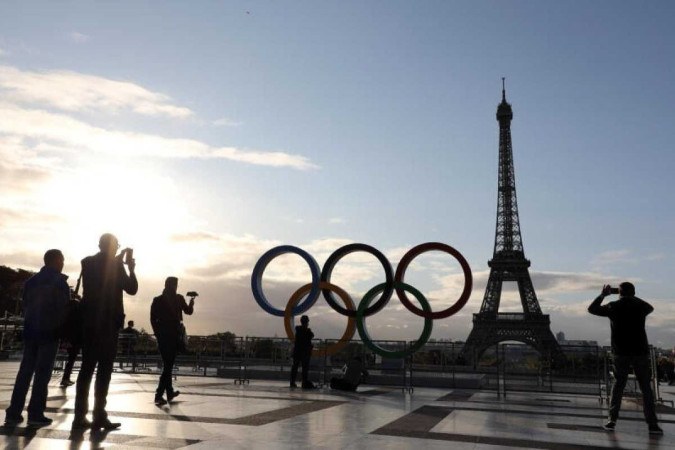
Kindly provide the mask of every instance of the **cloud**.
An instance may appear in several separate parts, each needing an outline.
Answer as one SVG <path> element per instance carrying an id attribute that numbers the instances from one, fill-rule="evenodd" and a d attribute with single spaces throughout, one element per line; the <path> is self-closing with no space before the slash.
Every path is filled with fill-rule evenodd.
<path id="1" fill-rule="evenodd" d="M 591 267 L 597 271 L 604 271 L 616 269 L 616 266 L 626 265 L 633 266 L 646 262 L 651 262 L 664 260 L 667 256 L 661 252 L 657 252 L 646 254 L 625 249 L 620 249 L 603 252 L 595 256 L 591 261 Z"/>
<path id="2" fill-rule="evenodd" d="M 221 118 L 216 120 L 215 120 L 211 123 L 215 126 L 226 127 L 237 127 L 241 126 L 244 122 L 236 121 L 226 118 Z"/>
<path id="3" fill-rule="evenodd" d="M 204 241 L 218 241 L 221 239 L 218 235 L 207 232 L 199 231 L 197 232 L 192 232 L 179 234 L 175 234 L 170 237 L 173 242 L 189 242 Z"/>
<path id="4" fill-rule="evenodd" d="M 9 55 L 9 52 L 0 47 L 0 57 L 7 56 Z"/>
<path id="5" fill-rule="evenodd" d="M 131 132 L 111 131 L 91 125 L 67 115 L 34 109 L 29 109 L 6 103 L 0 105 L 0 133 L 28 140 L 41 139 L 43 143 L 65 151 L 85 150 L 109 154 L 119 157 L 136 157 L 225 159 L 257 165 L 277 167 L 288 167 L 300 170 L 307 170 L 319 168 L 305 157 L 281 152 L 269 152 L 253 150 L 244 150 L 232 147 L 214 147 L 200 141 L 189 139 L 166 138 L 156 135 Z"/>
<path id="6" fill-rule="evenodd" d="M 616 277 L 593 272 L 574 273 L 564 272 L 532 272 L 533 283 L 538 291 L 549 294 L 556 293 L 582 292 L 585 291 L 595 291 L 599 292 L 604 284 L 612 283 L 615 284 L 623 280 Z"/>
<path id="7" fill-rule="evenodd" d="M 14 193 L 26 192 L 31 190 L 41 183 L 51 178 L 53 171 L 52 166 L 53 160 L 44 157 L 40 157 L 36 151 L 23 145 L 23 140 L 15 136 L 4 136 L 0 135 L 0 186 L 3 192 L 4 201 Z"/>
<path id="8" fill-rule="evenodd" d="M 75 31 L 71 31 L 73 32 L 68 33 L 68 38 L 73 42 L 79 44 L 85 43 L 89 41 L 90 37 L 87 35 Z"/>
<path id="9" fill-rule="evenodd" d="M 343 218 L 339 217 L 332 217 L 334 218 L 330 218 L 328 221 L 329 224 L 345 224 L 346 222 L 347 221 Z"/>
<path id="10" fill-rule="evenodd" d="M 623 249 L 614 250 L 603 252 L 595 256 L 591 261 L 591 265 L 595 267 L 601 267 L 618 264 L 633 262 L 634 258 L 629 250 Z"/>
<path id="11" fill-rule="evenodd" d="M 239 236 L 228 234 L 216 234 L 208 232 L 199 231 L 173 237 L 173 242 L 179 242 L 193 253 L 197 252 L 204 255 L 201 261 L 190 265 L 184 271 L 189 276 L 204 279 L 213 278 L 233 280 L 249 279 L 253 268 L 258 258 L 268 250 L 280 244 L 278 241 L 258 238 L 252 235 Z"/>
<path id="12" fill-rule="evenodd" d="M 167 138 L 158 135 L 112 130 L 92 125 L 70 115 L 74 112 L 100 112 L 110 114 L 131 112 L 143 115 L 176 118 L 183 118 L 195 115 L 190 109 L 175 105 L 169 96 L 149 90 L 137 84 L 67 71 L 26 71 L 6 65 L 0 65 L 0 94 L 3 100 L 0 104 L 0 135 L 13 140 L 13 147 L 22 146 L 33 151 L 47 152 L 60 155 L 81 151 L 106 153 L 110 155 L 132 157 L 223 159 L 257 165 L 276 167 L 288 167 L 300 170 L 318 169 L 318 166 L 305 157 L 280 151 L 266 151 L 225 146 L 215 146 L 193 139 Z"/>
<path id="13" fill-rule="evenodd" d="M 61 222 L 63 218 L 54 214 L 48 213 L 44 213 L 41 211 L 30 208 L 9 208 L 0 206 L 0 226 L 6 227 L 18 225 L 32 221 L 42 223 L 50 223 Z"/>
<path id="14" fill-rule="evenodd" d="M 623 280 L 616 277 L 593 272 L 576 273 L 572 272 L 545 272 L 531 271 L 530 275 L 537 295 L 546 295 L 598 291 L 606 284 L 611 283 L 616 284 Z M 442 288 L 434 292 L 434 296 L 440 298 L 447 297 L 449 292 L 459 292 L 463 288 L 464 278 L 462 272 L 439 277 Z M 484 291 L 491 271 L 473 271 L 473 293 Z M 517 292 L 517 283 L 505 283 L 503 287 L 505 291 Z"/>
<path id="15" fill-rule="evenodd" d="M 16 269 L 22 269 L 32 271 L 38 271 L 43 264 L 43 259 L 44 251 L 35 250 L 16 252 L 6 252 L 0 253 L 0 265 L 1 265 Z"/>
<path id="16" fill-rule="evenodd" d="M 131 82 L 111 80 L 107 78 L 68 71 L 25 71 L 9 66 L 0 66 L 0 91 L 5 99 L 21 103 L 38 104 L 72 112 L 103 110 L 110 112 L 118 112 L 126 110 L 142 115 L 178 118 L 185 118 L 195 115 L 190 109 L 173 104 L 171 98 L 164 94 L 151 91 L 137 84 Z"/>

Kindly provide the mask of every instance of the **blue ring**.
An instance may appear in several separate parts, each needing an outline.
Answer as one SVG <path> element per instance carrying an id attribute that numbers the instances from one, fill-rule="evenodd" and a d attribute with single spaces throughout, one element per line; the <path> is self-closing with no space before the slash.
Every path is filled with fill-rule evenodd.
<path id="1" fill-rule="evenodd" d="M 264 295 L 262 287 L 262 276 L 268 264 L 275 258 L 284 254 L 291 253 L 297 254 L 305 260 L 310 268 L 312 281 L 312 287 L 306 299 L 293 308 L 292 315 L 299 315 L 307 311 L 317 300 L 321 291 L 319 286 L 320 280 L 320 270 L 317 262 L 309 253 L 297 247 L 288 245 L 282 245 L 271 249 L 261 256 L 254 267 L 251 279 L 251 287 L 254 298 L 261 308 L 270 314 L 284 318 L 284 310 L 275 308 L 271 305 Z"/>

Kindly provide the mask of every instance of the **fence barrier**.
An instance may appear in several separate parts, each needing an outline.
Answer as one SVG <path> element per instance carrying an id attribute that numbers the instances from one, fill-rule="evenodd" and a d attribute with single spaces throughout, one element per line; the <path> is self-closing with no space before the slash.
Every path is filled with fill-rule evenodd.
<path id="1" fill-rule="evenodd" d="M 385 358 L 373 352 L 359 340 L 353 340 L 336 352 L 329 352 L 325 349 L 335 345 L 337 339 L 315 339 L 309 370 L 310 379 L 320 386 L 329 385 L 331 378 L 340 376 L 347 362 L 356 355 L 360 357 L 369 373 L 368 384 L 413 391 L 415 387 L 429 387 L 494 391 L 499 397 L 519 392 L 596 395 L 600 402 L 608 402 L 613 382 L 612 357 L 608 347 L 561 345 L 565 358 L 554 360 L 550 354 L 541 354 L 525 344 L 503 343 L 489 347 L 473 365 L 468 365 L 462 356 L 463 343 L 441 342 L 428 342 L 412 355 L 404 358 Z M 292 363 L 292 343 L 285 338 L 224 335 L 226 336 L 189 336 L 187 348 L 176 359 L 175 374 L 192 376 L 208 376 L 232 379 L 235 384 L 247 384 L 253 379 L 289 381 Z M 136 335 L 120 334 L 115 370 L 133 373 L 161 373 L 162 362 L 154 335 L 143 333 Z M 0 355 L 6 359 L 19 359 L 22 351 L 22 340 L 20 330 L 0 330 Z M 403 351 L 413 345 L 414 341 L 392 340 L 373 341 L 380 347 L 392 351 Z M 662 402 L 657 375 L 657 353 L 651 349 L 652 387 L 657 401 Z M 62 345 L 57 356 L 56 370 L 62 370 L 68 357 L 66 347 Z M 641 396 L 632 377 L 626 388 L 626 396 Z"/>

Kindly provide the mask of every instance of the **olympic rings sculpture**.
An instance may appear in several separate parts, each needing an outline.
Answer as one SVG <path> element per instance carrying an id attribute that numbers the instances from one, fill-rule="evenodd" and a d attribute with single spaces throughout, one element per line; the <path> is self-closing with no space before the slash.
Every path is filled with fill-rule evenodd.
<path id="1" fill-rule="evenodd" d="M 307 252 L 295 246 L 285 245 L 272 248 L 261 256 L 254 267 L 251 279 L 251 287 L 254 298 L 260 307 L 271 315 L 283 317 L 285 330 L 289 340 L 294 341 L 293 317 L 304 313 L 314 305 L 321 294 L 331 308 L 340 314 L 347 317 L 347 326 L 343 335 L 337 342 L 322 349 L 313 349 L 314 356 L 335 354 L 346 346 L 357 329 L 363 344 L 375 353 L 387 358 L 403 358 L 413 353 L 426 344 L 432 332 L 433 320 L 450 317 L 462 309 L 469 299 L 472 289 L 472 273 L 468 263 L 461 253 L 449 245 L 437 242 L 430 242 L 414 246 L 403 256 L 394 274 L 391 264 L 381 252 L 370 245 L 359 243 L 349 244 L 339 248 L 331 254 L 321 270 L 315 259 Z M 428 301 L 420 291 L 404 282 L 405 272 L 412 261 L 420 255 L 433 250 L 441 251 L 451 255 L 458 261 L 463 271 L 464 279 L 464 288 L 457 301 L 449 307 L 441 311 L 433 312 Z M 424 319 L 424 329 L 418 340 L 408 348 L 400 351 L 384 349 L 373 342 L 368 333 L 365 322 L 366 318 L 382 310 L 390 300 L 394 292 L 407 310 Z M 262 283 L 263 273 L 271 261 L 284 254 L 296 254 L 305 260 L 309 267 L 311 275 L 311 283 L 303 285 L 291 295 L 284 310 L 274 308 L 263 294 Z M 341 258 L 355 252 L 364 252 L 375 256 L 384 269 L 385 281 L 369 290 L 356 306 L 348 293 L 330 281 L 333 270 Z M 421 305 L 421 309 L 414 305 L 407 296 L 406 292 L 413 295 Z M 334 294 L 339 297 L 344 306 L 339 304 Z M 376 296 L 381 293 L 380 298 L 371 305 Z"/>

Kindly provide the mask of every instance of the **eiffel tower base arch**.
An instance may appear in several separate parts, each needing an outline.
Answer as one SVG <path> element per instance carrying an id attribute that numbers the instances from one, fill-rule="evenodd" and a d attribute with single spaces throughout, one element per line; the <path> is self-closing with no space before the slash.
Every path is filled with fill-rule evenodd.
<path id="1" fill-rule="evenodd" d="M 472 366 L 476 366 L 483 353 L 489 348 L 505 341 L 516 341 L 521 342 L 537 350 L 542 358 L 549 358 L 553 364 L 561 362 L 565 357 L 557 341 L 550 330 L 550 317 L 544 314 L 530 315 L 519 313 L 508 313 L 486 314 L 474 314 L 473 323 L 473 328 L 461 352 L 461 358 Z"/>

